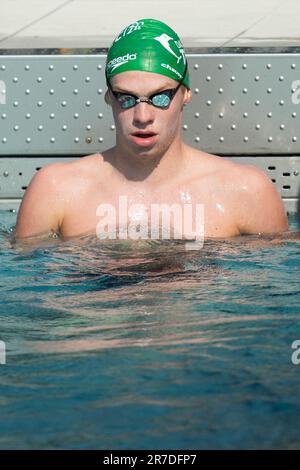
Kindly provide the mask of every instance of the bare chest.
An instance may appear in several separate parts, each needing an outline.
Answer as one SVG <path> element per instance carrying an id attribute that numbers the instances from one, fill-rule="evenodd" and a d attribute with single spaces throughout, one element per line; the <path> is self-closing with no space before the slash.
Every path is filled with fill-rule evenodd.
<path id="1" fill-rule="evenodd" d="M 146 190 L 141 186 L 127 187 L 110 187 L 106 185 L 100 190 L 95 190 L 77 200 L 71 201 L 67 208 L 61 230 L 61 236 L 70 237 L 86 233 L 95 234 L 100 238 L 111 237 L 120 238 L 124 237 L 136 239 L 143 238 L 184 238 L 191 239 L 198 236 L 211 237 L 227 237 L 239 234 L 234 215 L 236 202 L 229 197 L 225 191 L 219 191 L 193 185 L 180 185 L 152 191 Z"/>

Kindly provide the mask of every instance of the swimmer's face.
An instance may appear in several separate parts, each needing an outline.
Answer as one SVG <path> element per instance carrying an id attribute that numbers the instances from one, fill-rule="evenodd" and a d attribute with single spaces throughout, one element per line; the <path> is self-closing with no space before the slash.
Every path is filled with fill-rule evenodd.
<path id="1" fill-rule="evenodd" d="M 121 151 L 134 155 L 150 157 L 161 156 L 169 149 L 171 145 L 176 145 L 180 138 L 183 103 L 188 103 L 191 99 L 191 91 L 181 86 L 171 101 L 167 108 L 159 108 L 145 102 L 141 102 L 132 107 L 124 110 L 119 103 L 109 90 L 106 92 L 106 101 L 111 105 L 116 126 L 117 136 L 117 143 Z M 114 91 L 120 92 L 136 96 L 140 98 L 148 98 L 159 92 L 176 88 L 178 84 L 175 80 L 159 74 L 139 71 L 127 71 L 114 76 L 111 80 L 111 86 Z"/>

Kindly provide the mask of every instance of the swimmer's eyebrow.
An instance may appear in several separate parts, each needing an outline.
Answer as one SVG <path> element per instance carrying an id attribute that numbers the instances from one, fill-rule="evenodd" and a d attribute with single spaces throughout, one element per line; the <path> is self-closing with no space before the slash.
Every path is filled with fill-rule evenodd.
<path id="1" fill-rule="evenodd" d="M 167 84 L 160 87 L 159 88 L 145 96 L 151 96 L 156 94 L 162 91 L 172 89 L 177 87 L 169 84 Z M 117 88 L 113 87 L 113 91 L 122 93 L 135 96 L 138 96 L 138 94 L 131 91 L 125 90 L 118 86 L 115 87 Z"/>

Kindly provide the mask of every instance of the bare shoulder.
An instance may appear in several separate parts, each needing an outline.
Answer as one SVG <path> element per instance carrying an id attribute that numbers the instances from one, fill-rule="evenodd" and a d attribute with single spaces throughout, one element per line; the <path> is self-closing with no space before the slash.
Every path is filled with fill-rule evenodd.
<path id="1" fill-rule="evenodd" d="M 241 233 L 276 233 L 288 230 L 288 223 L 286 213 L 279 192 L 274 184 L 265 172 L 253 165 L 247 165 L 237 164 L 233 170 L 232 176 L 237 192 L 239 202 L 238 206 L 238 218 L 239 228 Z"/>
<path id="2" fill-rule="evenodd" d="M 95 170 L 99 170 L 104 163 L 103 155 L 99 154 L 93 154 L 84 157 L 80 157 L 76 159 L 73 159 L 69 161 L 61 163 L 56 163 L 48 165 L 50 168 L 53 164 L 53 167 L 57 166 L 57 170 L 60 166 L 60 171 L 65 178 L 83 177 L 95 175 Z"/>
<path id="3" fill-rule="evenodd" d="M 275 185 L 264 171 L 254 165 L 231 162 L 232 164 L 230 170 L 232 181 L 235 183 L 236 187 L 240 189 L 240 195 L 244 194 L 246 198 L 248 196 L 253 200 L 254 197 L 259 197 L 277 199 L 281 201 L 280 196 Z"/>
<path id="4" fill-rule="evenodd" d="M 95 156 L 90 156 L 68 162 L 55 162 L 44 166 L 33 176 L 22 200 L 17 219 L 15 233 L 17 237 L 26 237 L 49 232 L 59 232 L 61 226 L 65 215 L 67 205 L 74 202 L 91 187 L 95 173 L 93 169 L 95 165 Z"/>
<path id="5" fill-rule="evenodd" d="M 192 165 L 204 173 L 204 176 L 210 176 L 214 179 L 222 180 L 228 184 L 234 185 L 236 189 L 241 188 L 242 191 L 251 191 L 258 188 L 276 192 L 276 188 L 269 178 L 264 172 L 254 165 L 239 163 L 230 159 L 227 157 L 223 157 L 197 150 L 194 148 L 191 154 L 192 160 Z"/>
<path id="6" fill-rule="evenodd" d="M 205 176 L 212 173 L 216 174 L 225 172 L 225 173 L 229 174 L 235 170 L 235 172 L 241 170 L 244 165 L 241 165 L 227 158 L 208 153 L 201 150 L 196 149 L 192 147 L 188 147 L 188 154 L 190 161 L 191 165 L 194 169 L 197 168 L 202 172 L 204 171 L 207 174 L 203 175 Z"/>
<path id="7" fill-rule="evenodd" d="M 34 197 L 40 197 L 44 194 L 50 195 L 54 191 L 60 186 L 61 181 L 63 181 L 65 173 L 65 163 L 61 162 L 55 162 L 46 165 L 39 169 L 33 176 L 22 199 L 24 204 L 29 198 Z"/>
<path id="8" fill-rule="evenodd" d="M 218 190 L 226 202 L 235 220 L 241 234 L 252 233 L 272 233 L 289 230 L 285 210 L 280 195 L 271 179 L 264 172 L 254 165 L 244 164 L 235 162 L 227 158 L 221 157 L 196 150 L 191 157 L 197 160 L 195 164 L 198 169 L 195 173 L 205 177 L 206 181 L 206 189 L 210 188 L 215 194 Z"/>
<path id="9" fill-rule="evenodd" d="M 104 162 L 102 155 L 98 154 L 88 155 L 88 156 L 70 160 L 69 162 L 56 162 L 46 165 L 40 169 L 35 178 L 43 182 L 47 181 L 50 185 L 51 189 L 58 191 L 68 191 L 73 183 L 80 183 L 82 187 L 85 183 L 87 187 L 95 178 L 95 176 L 99 171 Z"/>

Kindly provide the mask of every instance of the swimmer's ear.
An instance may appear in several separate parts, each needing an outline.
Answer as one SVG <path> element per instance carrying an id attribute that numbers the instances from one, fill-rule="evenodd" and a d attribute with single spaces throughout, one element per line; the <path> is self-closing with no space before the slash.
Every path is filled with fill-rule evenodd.
<path id="1" fill-rule="evenodd" d="M 192 91 L 189 89 L 185 88 L 184 97 L 184 105 L 185 105 L 191 102 L 192 96 Z"/>
<path id="2" fill-rule="evenodd" d="M 111 92 L 110 94 L 109 89 L 107 89 L 105 93 L 104 100 L 105 98 L 106 105 L 107 103 L 110 107 L 111 105 Z"/>
<path id="3" fill-rule="evenodd" d="M 192 98 L 192 94 L 191 90 L 184 87 L 183 102 L 183 104 L 181 109 L 183 112 L 184 106 L 187 106 L 188 102 L 189 104 Z"/>

